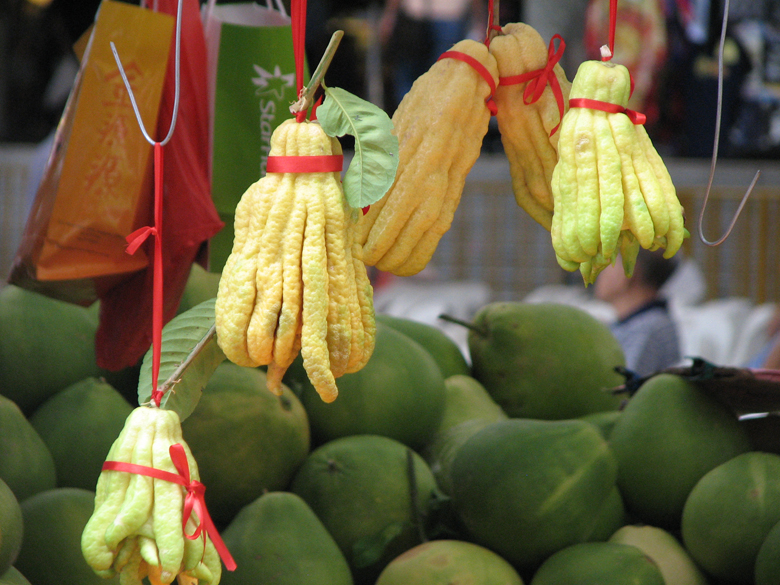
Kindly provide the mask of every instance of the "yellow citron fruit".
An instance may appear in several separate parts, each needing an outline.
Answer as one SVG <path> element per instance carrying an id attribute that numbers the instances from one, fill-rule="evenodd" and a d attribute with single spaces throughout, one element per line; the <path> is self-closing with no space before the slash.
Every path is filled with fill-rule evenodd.
<path id="1" fill-rule="evenodd" d="M 401 276 L 415 275 L 427 265 L 444 233 L 449 230 L 461 197 L 466 177 L 478 158 L 491 115 L 486 103 L 492 92 L 490 85 L 472 65 L 455 58 L 439 59 L 426 73 L 417 79 L 392 116 L 394 132 L 399 142 L 399 164 L 394 183 L 386 194 L 370 208 L 359 224 L 357 240 L 362 246 L 364 263 Z M 496 84 L 499 76 L 496 61 L 484 44 L 473 40 L 463 40 L 454 45 L 450 51 L 463 53 L 481 63 Z"/>
<path id="2" fill-rule="evenodd" d="M 678 251 L 686 234 L 682 207 L 667 169 L 654 147 L 643 125 L 631 119 L 625 109 L 631 93 L 631 82 L 628 70 L 623 65 L 599 61 L 585 61 L 580 66 L 571 86 L 570 99 L 594 100 L 619 111 L 607 111 L 589 104 L 570 107 L 561 124 L 558 151 L 559 159 L 554 169 L 551 183 L 554 209 L 551 227 L 552 244 L 559 264 L 568 271 L 580 270 L 586 284 L 592 283 L 601 270 L 621 255 L 625 271 L 630 277 L 639 247 L 650 249 L 665 248 L 664 257 L 670 258 Z"/>
<path id="3" fill-rule="evenodd" d="M 360 212 L 349 207 L 344 195 L 339 172 L 296 172 L 292 173 L 269 173 L 247 189 L 236 208 L 234 245 L 221 275 L 215 308 L 217 339 L 227 358 L 238 365 L 252 367 L 267 365 L 267 387 L 279 395 L 284 373 L 300 352 L 309 379 L 325 402 L 331 402 L 339 393 L 334 379 L 363 367 L 372 354 L 375 340 L 373 292 L 355 235 Z M 318 123 L 290 119 L 279 125 L 272 135 L 270 156 L 316 156 L 339 155 L 343 152 L 337 139 L 327 136 Z"/>

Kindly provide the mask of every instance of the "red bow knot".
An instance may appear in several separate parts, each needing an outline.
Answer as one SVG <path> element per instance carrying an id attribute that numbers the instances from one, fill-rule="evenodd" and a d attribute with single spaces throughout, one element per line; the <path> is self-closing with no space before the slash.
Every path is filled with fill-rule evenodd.
<path id="1" fill-rule="evenodd" d="M 128 244 L 126 251 L 128 254 L 133 255 L 137 250 L 148 238 L 150 236 L 158 237 L 159 233 L 156 227 L 146 226 L 136 230 L 127 236 L 125 237 Z"/>

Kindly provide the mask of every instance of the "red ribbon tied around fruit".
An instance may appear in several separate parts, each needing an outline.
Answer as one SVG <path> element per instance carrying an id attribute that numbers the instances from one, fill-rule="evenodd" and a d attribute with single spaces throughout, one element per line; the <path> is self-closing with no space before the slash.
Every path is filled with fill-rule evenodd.
<path id="1" fill-rule="evenodd" d="M 573 98 L 569 100 L 569 106 L 573 108 L 576 107 L 593 109 L 603 111 L 609 113 L 622 113 L 628 116 L 634 125 L 641 125 L 645 123 L 646 119 L 645 114 L 626 108 L 617 104 L 586 98 Z"/>
<path id="2" fill-rule="evenodd" d="M 559 111 L 559 120 L 564 116 L 564 100 L 562 90 L 554 69 L 562 57 L 565 49 L 565 43 L 561 35 L 557 34 L 551 38 L 548 48 L 548 57 L 546 65 L 542 68 L 514 76 L 503 77 L 499 78 L 499 85 L 513 85 L 528 82 L 523 93 L 523 100 L 526 105 L 532 104 L 539 100 L 545 88 L 549 84 L 557 103 Z M 551 137 L 560 126 L 560 121 L 550 132 Z M 555 40 L 559 41 L 557 49 L 555 47 Z"/>
<path id="3" fill-rule="evenodd" d="M 102 470 L 119 471 L 143 475 L 178 484 L 184 487 L 186 491 L 183 509 L 182 529 L 187 539 L 194 540 L 202 536 L 204 531 L 211 539 L 221 559 L 228 570 L 232 571 L 236 569 L 236 564 L 220 535 L 209 514 L 205 502 L 205 486 L 201 482 L 191 479 L 187 457 L 183 447 L 179 442 L 171 445 L 169 449 L 170 456 L 178 474 L 155 468 L 121 461 L 106 461 L 103 465 Z M 199 522 L 195 531 L 191 534 L 187 533 L 186 528 L 187 523 L 192 516 L 193 512 L 197 515 Z"/>
<path id="4" fill-rule="evenodd" d="M 496 90 L 496 85 L 490 72 L 476 59 L 467 54 L 457 51 L 446 51 L 440 55 L 437 61 L 448 58 L 459 60 L 471 66 L 488 84 L 491 91 L 489 96 L 485 101 L 491 115 L 495 116 L 497 112 L 497 108 L 492 96 Z"/>

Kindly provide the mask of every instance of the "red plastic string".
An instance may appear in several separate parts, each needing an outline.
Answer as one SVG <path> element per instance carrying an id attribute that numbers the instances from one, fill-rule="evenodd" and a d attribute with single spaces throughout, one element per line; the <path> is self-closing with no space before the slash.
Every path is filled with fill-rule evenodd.
<path id="1" fill-rule="evenodd" d="M 627 115 L 633 124 L 641 125 L 645 123 L 646 119 L 645 114 L 620 106 L 621 105 L 585 98 L 573 98 L 569 100 L 569 108 L 576 108 L 574 107 L 594 109 L 610 113 L 622 113 Z"/>
<path id="2" fill-rule="evenodd" d="M 300 97 L 304 86 L 305 41 L 307 4 L 307 0 L 292 0 L 291 5 L 291 18 L 294 56 L 295 64 L 297 96 Z M 303 110 L 296 113 L 296 121 L 303 122 L 306 117 L 306 111 Z"/>
<path id="3" fill-rule="evenodd" d="M 491 37 L 491 31 L 501 31 L 502 29 L 500 25 L 494 24 L 495 13 L 494 6 L 494 0 L 489 0 L 488 5 L 488 26 L 485 38 L 484 43 L 488 48 L 490 43 Z"/>
<path id="4" fill-rule="evenodd" d="M 493 100 L 493 95 L 496 90 L 496 84 L 490 72 L 479 61 L 467 54 L 457 51 L 445 51 L 436 61 L 448 58 L 456 59 L 466 63 L 472 67 L 488 84 L 491 90 L 489 97 L 485 100 L 486 104 L 492 115 L 496 115 L 497 109 L 495 102 Z"/>
<path id="5" fill-rule="evenodd" d="M 152 389 L 151 398 L 155 405 L 159 407 L 164 393 L 158 388 L 158 383 L 161 354 L 161 341 L 163 325 L 163 269 L 162 244 L 162 204 L 163 182 L 163 151 L 161 142 L 155 142 L 153 147 L 154 157 L 154 227 L 143 227 L 133 232 L 126 237 L 128 244 L 126 252 L 132 255 L 146 240 L 152 234 L 155 238 L 153 265 L 153 301 L 152 334 L 153 357 L 152 368 Z"/>
<path id="6" fill-rule="evenodd" d="M 524 104 L 529 105 L 539 100 L 545 88 L 549 84 L 556 99 L 559 111 L 559 120 L 564 116 L 564 100 L 562 90 L 554 70 L 555 65 L 560 61 L 565 49 L 565 43 L 561 35 L 557 34 L 551 38 L 548 48 L 548 59 L 545 67 L 518 75 L 499 78 L 499 85 L 510 85 L 528 82 L 523 93 Z M 551 136 L 559 129 L 560 121 L 550 132 Z M 557 51 L 555 47 L 555 40 L 559 41 Z"/>
<path id="7" fill-rule="evenodd" d="M 181 485 L 187 490 L 184 503 L 182 525 L 185 536 L 192 541 L 204 535 L 204 531 L 211 539 L 221 559 L 228 570 L 234 571 L 237 566 L 214 524 L 207 509 L 204 498 L 205 486 L 198 481 L 191 479 L 186 454 L 182 445 L 177 443 L 170 446 L 169 451 L 172 461 L 178 472 L 177 474 L 151 467 L 118 461 L 106 461 L 101 469 L 108 471 L 118 471 L 147 476 Z M 186 526 L 194 511 L 199 520 L 195 533 L 187 534 Z"/>
<path id="8" fill-rule="evenodd" d="M 602 61 L 609 61 L 614 54 L 614 47 L 616 30 L 617 14 L 617 0 L 610 0 L 609 29 L 609 35 L 608 46 L 610 52 L 608 56 L 602 56 Z"/>
<path id="9" fill-rule="evenodd" d="M 298 156 L 278 156 L 276 155 L 267 157 L 266 173 L 302 173 L 325 172 L 340 172 L 343 168 L 343 155 Z"/>

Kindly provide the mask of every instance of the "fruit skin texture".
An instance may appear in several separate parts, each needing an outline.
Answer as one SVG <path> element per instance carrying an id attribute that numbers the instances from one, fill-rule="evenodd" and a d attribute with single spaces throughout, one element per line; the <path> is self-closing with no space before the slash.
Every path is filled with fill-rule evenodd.
<path id="1" fill-rule="evenodd" d="M 457 59 L 445 58 L 434 63 L 429 70 L 417 79 L 392 116 L 395 134 L 399 142 L 399 163 L 394 184 L 380 200 L 373 204 L 358 225 L 357 242 L 362 245 L 363 259 L 366 264 L 402 276 L 414 275 L 425 267 L 435 251 L 441 237 L 449 229 L 461 197 L 466 177 L 478 158 L 483 140 L 487 133 L 491 115 L 486 103 L 492 89 L 484 78 L 470 65 Z M 483 43 L 467 39 L 456 43 L 450 50 L 467 54 L 481 63 L 488 71 L 495 84 L 498 80 L 498 71 L 495 59 Z"/>
<path id="2" fill-rule="evenodd" d="M 56 469 L 53 457 L 40 436 L 16 404 L 4 396 L 0 395 L 0 477 L 11 489 L 19 502 L 39 492 L 56 488 Z"/>
<path id="3" fill-rule="evenodd" d="M 254 585 L 258 583 L 273 583 L 277 585 L 352 585 L 353 581 L 347 562 L 333 539 L 305 501 L 292 492 L 267 492 L 253 502 L 245 506 L 221 534 L 237 565 L 236 571 L 222 573 L 221 585 Z"/>
<path id="4" fill-rule="evenodd" d="M 748 585 L 752 583 L 757 556 L 767 536 L 780 519 L 780 455 L 752 451 L 736 456 L 707 473 L 694 487 L 685 504 L 682 519 L 682 536 L 684 545 L 694 559 L 703 569 L 716 578 L 729 583 Z"/>
<path id="5" fill-rule="evenodd" d="M 593 412 L 615 410 L 619 407 L 621 399 L 604 391 L 622 384 L 625 379 L 614 371 L 615 366 L 625 366 L 625 358 L 620 345 L 606 326 L 581 309 L 561 304 L 547 303 L 496 302 L 485 306 L 476 313 L 468 337 L 468 344 L 472 360 L 472 376 L 483 384 L 496 402 L 512 417 L 551 419 L 575 418 Z"/>
<path id="6" fill-rule="evenodd" d="M 106 585 L 119 583 L 119 577 L 105 579 L 95 574 L 83 557 L 80 546 L 80 535 L 92 512 L 95 493 L 81 488 L 56 488 L 35 495 L 21 503 L 24 525 L 24 538 L 15 566 L 34 585 Z"/>
<path id="7" fill-rule="evenodd" d="M 382 572 L 375 585 L 449 585 L 455 583 L 486 583 L 498 585 L 524 585 L 521 577 L 508 562 L 492 551 L 469 542 L 456 540 L 435 540 L 418 545 L 395 558 Z"/>
<path id="8" fill-rule="evenodd" d="M 624 408 L 610 435 L 610 446 L 618 462 L 618 485 L 628 510 L 645 523 L 671 530 L 678 530 L 686 499 L 696 484 L 707 472 L 735 456 L 750 450 L 750 442 L 733 413 L 714 398 L 681 377 L 670 374 L 660 374 L 645 382 Z"/>
<path id="9" fill-rule="evenodd" d="M 377 325 L 376 345 L 371 359 L 361 371 L 345 375 L 340 379 L 341 395 L 338 401 L 330 404 L 323 403 L 301 372 L 301 360 L 294 362 L 286 379 L 291 388 L 299 395 L 308 414 L 314 443 L 319 444 L 344 436 L 360 434 L 385 435 L 418 450 L 430 440 L 441 419 L 445 403 L 445 382 L 435 361 L 418 343 L 380 321 Z"/>
<path id="10" fill-rule="evenodd" d="M 580 543 L 563 549 L 550 556 L 536 573 L 531 581 L 530 585 L 619 585 L 672 585 L 665 582 L 661 572 L 654 562 L 639 549 L 632 545 L 609 542 Z"/>
<path id="11" fill-rule="evenodd" d="M 336 439 L 315 449 L 297 472 L 290 490 L 305 500 L 337 543 L 352 569 L 356 584 L 369 583 L 373 585 L 380 571 L 396 556 L 421 542 L 410 495 L 411 491 L 408 456 L 413 466 L 416 490 L 415 506 L 423 519 L 429 513 L 431 501 L 437 489 L 433 475 L 423 459 L 398 441 L 375 435 L 356 435 Z"/>
<path id="12" fill-rule="evenodd" d="M 0 585 L 31 585 L 29 581 L 14 567 L 10 567 L 4 574 L 0 575 Z"/>
<path id="13" fill-rule="evenodd" d="M 763 542 L 756 557 L 754 585 L 773 585 L 777 583 L 777 575 L 780 574 L 780 521 L 769 532 Z"/>
<path id="14" fill-rule="evenodd" d="M 258 369 L 244 368 L 225 361 L 217 368 L 206 386 L 197 408 L 182 424 L 182 433 L 198 463 L 202 481 L 207 487 L 205 498 L 210 513 L 214 521 L 223 525 L 231 521 L 244 505 L 248 505 L 264 492 L 286 489 L 294 474 L 309 453 L 310 439 L 308 418 L 300 401 L 285 385 L 279 397 L 265 390 L 265 373 Z"/>
<path id="15" fill-rule="evenodd" d="M 57 487 L 77 487 L 90 490 L 94 490 L 108 451 L 124 425 L 133 408 L 116 389 L 104 381 L 94 378 L 87 378 L 70 386 L 50 398 L 33 413 L 29 420 L 43 440 L 53 457 L 56 469 Z"/>
<path id="16" fill-rule="evenodd" d="M 675 536 L 669 532 L 657 527 L 646 525 L 626 525 L 617 530 L 608 540 L 614 542 L 633 545 L 641 550 L 656 563 L 662 573 L 666 585 L 707 585 L 707 579 Z"/>
<path id="17" fill-rule="evenodd" d="M 6 573 L 13 564 L 17 557 L 21 546 L 23 535 L 23 524 L 21 506 L 8 485 L 0 479 L 0 576 Z"/>
<path id="18" fill-rule="evenodd" d="M 446 333 L 431 325 L 410 319 L 384 314 L 376 314 L 376 322 L 381 322 L 406 335 L 424 347 L 439 365 L 442 375 L 445 379 L 455 375 L 470 375 L 470 367 L 459 347 Z"/>
<path id="19" fill-rule="evenodd" d="M 523 572 L 534 569 L 550 555 L 566 546 L 587 540 L 601 519 L 600 514 L 604 504 L 613 495 L 617 473 L 617 464 L 605 441 L 593 425 L 579 420 L 548 421 L 516 418 L 488 425 L 465 442 L 456 455 L 452 468 L 452 496 L 455 509 L 474 542 L 495 551 Z"/>
<path id="20" fill-rule="evenodd" d="M 14 401 L 26 416 L 53 394 L 86 377 L 100 375 L 95 357 L 94 338 L 97 329 L 97 313 L 92 310 L 55 299 L 9 284 L 0 289 L 0 358 L 0 393 Z"/>
<path id="21" fill-rule="evenodd" d="M 552 88 L 547 84 L 538 100 L 527 104 L 523 94 L 529 82 L 507 85 L 500 82 L 495 95 L 497 110 L 496 119 L 504 148 L 509 162 L 513 190 L 517 203 L 535 220 L 550 232 L 552 222 L 553 200 L 551 189 L 552 173 L 558 159 L 557 151 L 559 132 L 551 133 L 560 124 L 562 114 L 559 110 Z M 547 65 L 548 51 L 539 33 L 528 24 L 518 22 L 505 25 L 501 33 L 491 40 L 489 49 L 497 62 L 500 80 L 542 69 Z M 568 109 L 568 99 L 571 85 L 559 63 L 552 70 L 561 88 L 565 113 Z"/>

